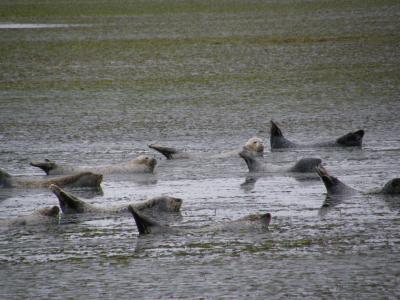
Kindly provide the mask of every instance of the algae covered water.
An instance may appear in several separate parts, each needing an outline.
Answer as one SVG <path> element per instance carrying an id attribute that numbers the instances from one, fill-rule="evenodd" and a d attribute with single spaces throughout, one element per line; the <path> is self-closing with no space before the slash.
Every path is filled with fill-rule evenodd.
<path id="1" fill-rule="evenodd" d="M 131 216 L 80 216 L 61 219 L 61 225 L 0 229 L 0 293 L 2 299 L 41 298 L 107 299 L 112 298 L 162 299 L 181 298 L 271 298 L 372 298 L 383 299 L 399 297 L 400 198 L 358 194 L 321 213 L 326 191 L 319 178 L 298 178 L 283 174 L 269 174 L 249 183 L 247 167 L 239 156 L 215 156 L 240 148 L 250 137 L 257 136 L 264 140 L 266 147 L 264 163 L 287 166 L 302 157 L 320 157 L 330 172 L 347 184 L 361 191 L 371 190 L 400 175 L 399 67 L 400 63 L 400 5 L 395 1 L 173 1 L 109 1 L 95 2 L 75 1 L 71 6 L 64 3 L 25 1 L 0 3 L 0 168 L 16 176 L 44 177 L 44 173 L 30 166 L 29 161 L 47 159 L 75 165 L 101 165 L 126 161 L 144 153 L 155 156 L 158 162 L 154 176 L 139 179 L 128 176 L 105 176 L 101 192 L 71 191 L 88 202 L 105 208 L 163 195 L 183 198 L 181 214 L 172 220 L 172 226 L 187 229 L 181 234 L 139 237 Z M 270 119 L 278 122 L 287 138 L 301 143 L 325 141 L 357 129 L 366 130 L 363 149 L 307 149 L 271 152 L 269 145 Z M 0 193 L 0 219 L 5 220 L 30 213 L 43 206 L 57 205 L 57 198 L 49 190 L 13 190 L 1 188 Z M 271 212 L 273 219 L 268 232 L 215 230 L 213 225 L 255 213 Z M 147 146 L 151 142 L 173 146 L 195 154 L 191 159 L 166 160 Z"/>

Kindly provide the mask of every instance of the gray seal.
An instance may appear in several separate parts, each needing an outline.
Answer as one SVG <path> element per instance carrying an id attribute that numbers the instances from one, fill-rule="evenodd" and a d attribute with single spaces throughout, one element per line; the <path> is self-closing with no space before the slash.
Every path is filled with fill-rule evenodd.
<path id="1" fill-rule="evenodd" d="M 128 212 L 128 205 L 119 206 L 106 209 L 92 205 L 65 191 L 56 185 L 51 185 L 50 189 L 58 198 L 60 207 L 64 215 L 65 214 L 77 214 L 81 213 L 104 214 L 118 214 Z M 144 201 L 132 204 L 131 205 L 136 209 L 140 211 L 149 211 L 174 212 L 179 212 L 182 204 L 182 199 L 168 196 L 160 196 Z"/>
<path id="2" fill-rule="evenodd" d="M 348 186 L 341 181 L 336 177 L 329 174 L 327 170 L 321 165 L 318 165 L 315 169 L 317 173 L 323 182 L 325 187 L 327 191 L 327 195 L 352 195 L 357 193 L 372 194 L 396 195 L 400 195 L 400 178 L 395 178 L 388 181 L 382 188 L 378 188 L 370 191 L 364 192 L 359 191 L 353 188 Z"/>
<path id="3" fill-rule="evenodd" d="M 346 199 L 353 196 L 358 195 L 371 195 L 375 194 L 380 195 L 387 195 L 391 196 L 396 195 L 400 195 L 400 178 L 395 178 L 390 180 L 381 188 L 377 188 L 370 191 L 362 192 L 347 185 L 341 181 L 336 177 L 329 174 L 327 170 L 321 165 L 315 168 L 317 173 L 321 179 L 327 191 L 326 197 L 323 203 L 319 212 L 320 216 L 324 216 L 330 209 L 337 205 L 341 203 Z"/>
<path id="4" fill-rule="evenodd" d="M 48 175 L 59 175 L 72 174 L 80 172 L 92 172 L 102 174 L 116 174 L 125 173 L 134 174 L 153 173 L 157 163 L 156 159 L 150 156 L 146 155 L 139 155 L 138 157 L 132 160 L 123 163 L 110 165 L 87 167 L 83 167 L 61 164 L 56 163 L 56 162 L 46 159 L 43 161 L 34 161 L 29 164 L 32 166 L 37 167 L 41 169 Z"/>
<path id="5" fill-rule="evenodd" d="M 298 161 L 292 166 L 288 168 L 280 168 L 266 165 L 261 162 L 258 157 L 254 156 L 253 153 L 245 149 L 243 149 L 239 154 L 242 159 L 246 162 L 249 172 L 278 172 L 301 173 L 308 173 L 315 172 L 315 168 L 323 161 L 318 158 L 303 158 Z"/>
<path id="6" fill-rule="evenodd" d="M 249 228 L 252 230 L 256 229 L 260 229 L 264 231 L 268 230 L 268 227 L 271 221 L 272 217 L 270 213 L 266 213 L 262 214 L 255 214 L 249 215 L 237 220 L 226 222 L 224 224 L 220 224 L 198 229 L 199 231 L 220 230 L 239 231 L 245 227 Z M 158 222 L 151 218 L 143 215 L 137 209 L 131 205 L 129 205 L 128 208 L 132 215 L 134 219 L 139 235 L 155 234 L 159 233 L 182 234 L 186 232 L 185 228 L 173 228 L 167 225 L 162 225 Z M 193 233 L 193 228 L 189 230 Z"/>
<path id="7" fill-rule="evenodd" d="M 328 147 L 361 147 L 364 134 L 364 130 L 360 130 L 348 133 L 334 140 L 323 142 L 308 144 L 298 144 L 291 141 L 285 138 L 281 130 L 275 122 L 271 121 L 270 140 L 271 150 L 281 149 L 298 148 Z"/>
<path id="8" fill-rule="evenodd" d="M 167 160 L 178 159 L 186 159 L 194 157 L 196 155 L 188 153 L 184 150 L 178 149 L 174 147 L 170 147 L 157 144 L 149 144 L 148 147 L 158 152 L 164 156 Z M 243 148 L 251 152 L 256 156 L 263 156 L 264 150 L 264 145 L 262 139 L 256 137 L 252 137 L 244 144 Z M 235 156 L 237 156 L 240 150 L 227 151 L 228 152 L 215 155 L 216 158 Z"/>
<path id="9" fill-rule="evenodd" d="M 82 187 L 99 188 L 103 178 L 102 174 L 96 174 L 89 172 L 83 172 L 75 174 L 69 175 L 59 176 L 47 179 L 28 179 L 15 177 L 4 171 L 0 169 L 0 185 L 6 188 L 47 188 L 53 184 L 57 185 L 61 187 Z"/>

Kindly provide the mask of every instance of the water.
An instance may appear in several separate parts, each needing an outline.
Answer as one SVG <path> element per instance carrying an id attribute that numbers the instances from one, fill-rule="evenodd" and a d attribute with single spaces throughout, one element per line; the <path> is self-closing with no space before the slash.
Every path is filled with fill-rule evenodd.
<path id="1" fill-rule="evenodd" d="M 325 189 L 318 179 L 305 180 L 282 174 L 263 176 L 252 185 L 243 186 L 248 168 L 239 157 L 212 157 L 216 154 L 236 149 L 255 134 L 266 141 L 265 163 L 287 165 L 302 157 L 313 156 L 322 158 L 326 168 L 348 185 L 363 191 L 382 186 L 389 179 L 400 176 L 399 65 L 399 5 L 395 2 L 360 2 L 323 4 L 318 1 L 244 4 L 239 1 L 232 7 L 222 5 L 188 8 L 172 1 L 170 14 L 152 13 L 135 14 L 127 8 L 127 13 L 100 17 L 50 16 L 45 19 L 50 24 L 67 24 L 71 27 L 2 29 L 0 33 L 1 64 L 0 86 L 0 167 L 17 176 L 42 177 L 41 171 L 28 165 L 29 161 L 47 158 L 75 165 L 95 165 L 123 162 L 144 153 L 156 156 L 159 162 L 153 179 L 141 180 L 120 176 L 107 176 L 102 184 L 103 193 L 72 191 L 90 203 L 105 207 L 125 204 L 161 195 L 177 196 L 184 200 L 181 215 L 171 226 L 190 229 L 181 234 L 139 237 L 130 215 L 108 217 L 80 216 L 64 221 L 58 226 L 16 228 L 0 233 L 0 291 L 4 299 L 39 298 L 107 299 L 112 298 L 310 298 L 399 298 L 399 287 L 399 198 L 359 194 L 345 200 L 320 217 L 320 209 L 325 199 Z M 269 149 L 269 123 L 271 119 L 278 122 L 287 138 L 300 143 L 324 141 L 361 128 L 366 131 L 363 149 L 312 149 L 271 153 Z M 28 214 L 40 207 L 57 204 L 56 197 L 48 190 L 2 190 L 0 194 L 0 220 Z M 269 232 L 194 230 L 259 212 L 271 212 L 273 217 Z M 191 159 L 167 161 L 146 146 L 156 142 L 185 149 L 197 157 Z M 12 24 L 46 24 L 40 17 L 21 18 Z M 2 23 L 12 22 L 3 16 Z"/>

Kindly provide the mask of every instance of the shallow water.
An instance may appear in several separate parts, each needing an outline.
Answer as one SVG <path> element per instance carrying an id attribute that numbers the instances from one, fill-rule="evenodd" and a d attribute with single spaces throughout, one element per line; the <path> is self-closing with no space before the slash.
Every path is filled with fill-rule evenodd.
<path id="1" fill-rule="evenodd" d="M 400 198 L 358 194 L 343 201 L 321 216 L 320 209 L 325 199 L 325 189 L 318 179 L 297 178 L 286 174 L 269 174 L 258 179 L 254 184 L 243 185 L 248 174 L 246 164 L 238 157 L 218 157 L 214 155 L 237 149 L 252 136 L 264 138 L 266 146 L 265 163 L 288 166 L 301 157 L 320 157 L 329 171 L 354 188 L 365 191 L 382 186 L 389 179 L 400 176 L 399 63 L 399 4 L 395 2 L 336 2 L 327 6 L 318 1 L 280 2 L 252 2 L 248 7 L 239 0 L 234 7 L 220 5 L 189 8 L 174 1 L 169 14 L 148 12 L 144 6 L 137 15 L 128 9 L 125 15 L 92 16 L 15 17 L 11 22 L 21 24 L 83 24 L 87 27 L 5 29 L 0 31 L 0 104 L 0 167 L 16 176 L 44 177 L 41 171 L 29 166 L 29 161 L 47 158 L 75 165 L 98 165 L 126 161 L 144 152 L 158 158 L 155 176 L 145 177 L 107 176 L 102 184 L 102 194 L 80 190 L 72 191 L 90 203 L 105 207 L 134 202 L 163 194 L 183 198 L 181 217 L 174 219 L 172 226 L 187 229 L 181 234 L 139 237 L 131 216 L 96 217 L 89 215 L 63 219 L 60 225 L 16 228 L 1 231 L 0 240 L 0 292 L 4 299 L 45 298 L 205 298 L 399 298 Z M 362 127 L 366 132 L 363 149 L 311 149 L 271 153 L 269 146 L 269 122 L 272 118 L 279 123 L 287 138 L 300 143 L 324 141 Z M 56 197 L 48 190 L 18 190 L 0 189 L 0 221 L 27 214 L 40 207 L 57 204 Z M 271 212 L 273 217 L 269 232 L 194 230 L 257 212 Z M 146 146 L 155 142 L 184 149 L 195 158 L 167 161 Z M 11 23 L 3 13 L 0 23 Z M 161 3 L 149 1 L 155 7 Z"/>

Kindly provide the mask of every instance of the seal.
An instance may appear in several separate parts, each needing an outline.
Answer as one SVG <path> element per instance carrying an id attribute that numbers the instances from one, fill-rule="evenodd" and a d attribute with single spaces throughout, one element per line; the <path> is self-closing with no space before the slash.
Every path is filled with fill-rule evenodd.
<path id="1" fill-rule="evenodd" d="M 350 132 L 334 140 L 330 141 L 316 143 L 305 145 L 295 143 L 285 138 L 281 130 L 276 123 L 271 120 L 270 139 L 271 150 L 279 149 L 300 148 L 326 147 L 361 147 L 364 134 L 364 130 L 359 130 L 354 132 Z"/>
<path id="2" fill-rule="evenodd" d="M 149 144 L 148 147 L 162 154 L 167 160 L 178 159 L 187 159 L 193 157 L 193 155 L 183 150 L 175 149 L 177 148 L 164 146 L 157 144 Z M 244 148 L 251 152 L 256 156 L 262 157 L 264 152 L 264 145 L 262 139 L 256 137 L 252 137 L 244 144 L 243 148 Z M 217 157 L 236 156 L 240 150 L 234 150 L 226 153 L 219 154 L 214 157 Z"/>
<path id="3" fill-rule="evenodd" d="M 15 226 L 27 226 L 38 225 L 55 224 L 59 224 L 60 210 L 58 206 L 53 206 L 51 207 L 45 207 L 38 210 L 29 215 L 25 216 L 21 216 L 10 220 L 5 220 L 0 223 L 4 226 L 14 227 Z"/>
<path id="4" fill-rule="evenodd" d="M 82 187 L 99 188 L 102 181 L 103 176 L 100 174 L 96 174 L 89 172 L 83 172 L 75 174 L 69 175 L 59 176 L 47 179 L 28 179 L 18 178 L 0 169 L 0 186 L 7 188 L 47 188 L 53 184 L 57 185 L 61 187 Z"/>
<path id="5" fill-rule="evenodd" d="M 395 178 L 390 180 L 381 188 L 376 189 L 366 192 L 362 192 L 348 186 L 342 182 L 336 177 L 329 174 L 327 170 L 321 165 L 318 165 L 315 169 L 325 186 L 327 191 L 327 195 L 353 195 L 357 193 L 370 194 L 396 195 L 400 195 L 400 178 Z"/>
<path id="6" fill-rule="evenodd" d="M 81 167 L 68 165 L 58 164 L 56 162 L 46 159 L 43 161 L 34 161 L 29 164 L 32 166 L 37 167 L 41 169 L 48 175 L 61 175 L 72 174 L 82 172 L 92 172 L 102 174 L 111 174 L 128 173 L 132 174 L 149 173 L 153 173 L 157 163 L 156 159 L 147 155 L 140 155 L 132 160 L 123 163 L 110 165 L 87 167 Z"/>
<path id="7" fill-rule="evenodd" d="M 296 162 L 294 166 L 287 168 L 283 168 L 268 166 L 264 165 L 263 163 L 259 161 L 258 157 L 254 156 L 254 154 L 246 149 L 243 149 L 238 155 L 246 162 L 249 172 L 279 172 L 302 173 L 308 173 L 315 172 L 315 167 L 321 164 L 322 160 L 318 158 L 303 158 Z"/>
<path id="8" fill-rule="evenodd" d="M 267 230 L 273 216 L 269 213 L 265 213 L 263 214 L 255 214 L 249 215 L 237 220 L 226 222 L 223 224 L 208 226 L 205 228 L 201 228 L 200 231 L 208 231 L 217 229 L 220 230 L 235 231 L 239 231 L 245 227 L 249 228 L 252 230 L 256 229 Z M 184 228 L 180 230 L 177 228 L 173 228 L 167 225 L 162 225 L 156 221 L 148 217 L 141 214 L 137 209 L 130 205 L 129 204 L 128 209 L 131 213 L 134 219 L 139 235 L 155 234 L 160 233 L 181 234 L 185 232 Z"/>
<path id="9" fill-rule="evenodd" d="M 56 185 L 50 185 L 50 190 L 57 196 L 61 210 L 62 210 L 63 214 L 79 214 L 83 213 L 106 214 L 118 214 L 128 212 L 128 205 L 119 206 L 106 209 L 95 206 L 85 202 L 72 194 L 65 191 Z M 172 212 L 179 212 L 182 204 L 182 199 L 168 196 L 161 196 L 137 203 L 129 204 L 139 211 L 147 211 Z"/>

